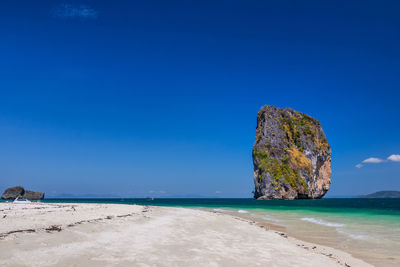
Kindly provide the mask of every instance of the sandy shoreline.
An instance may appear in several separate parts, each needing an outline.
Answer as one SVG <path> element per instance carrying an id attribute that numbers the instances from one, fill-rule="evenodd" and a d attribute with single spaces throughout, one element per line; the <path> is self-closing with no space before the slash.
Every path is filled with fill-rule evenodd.
<path id="1" fill-rule="evenodd" d="M 145 266 L 372 266 L 344 252 L 331 248 L 300 241 L 275 230 L 268 230 L 268 226 L 230 215 L 193 209 L 116 204 L 52 204 L 46 203 L 24 204 L 0 203 L 0 266 L 112 266 L 116 265 Z"/>

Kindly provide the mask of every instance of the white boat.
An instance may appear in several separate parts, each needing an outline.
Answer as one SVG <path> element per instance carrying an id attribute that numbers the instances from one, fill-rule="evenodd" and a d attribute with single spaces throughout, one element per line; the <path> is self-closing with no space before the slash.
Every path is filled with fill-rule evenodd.
<path id="1" fill-rule="evenodd" d="M 23 197 L 18 197 L 12 202 L 15 203 L 30 203 L 32 202 L 27 199 Z"/>

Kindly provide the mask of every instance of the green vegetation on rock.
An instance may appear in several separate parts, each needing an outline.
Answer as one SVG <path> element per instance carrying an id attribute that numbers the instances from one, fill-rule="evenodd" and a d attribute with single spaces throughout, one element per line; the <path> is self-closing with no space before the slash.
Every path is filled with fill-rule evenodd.
<path id="1" fill-rule="evenodd" d="M 330 155 L 331 151 L 328 143 L 320 125 L 319 121 L 305 114 L 293 110 L 289 108 L 281 109 L 266 104 L 257 114 L 257 118 L 256 141 L 254 145 L 253 152 L 254 171 L 256 188 L 255 193 L 255 198 L 278 198 L 282 199 L 305 198 L 317 198 L 323 196 L 329 188 L 330 180 Z M 325 181 L 313 187 L 313 183 L 321 176 Z M 317 166 L 316 161 L 320 161 Z"/>
<path id="2" fill-rule="evenodd" d="M 289 166 L 289 160 L 287 157 L 283 157 L 282 160 L 276 159 L 270 159 L 265 151 L 261 151 L 259 152 L 254 152 L 254 156 L 259 162 L 258 169 L 259 167 L 259 180 L 263 179 L 262 178 L 262 173 L 268 172 L 272 175 L 273 179 L 273 185 L 276 185 L 275 189 L 279 190 L 282 184 L 289 186 L 294 189 L 298 189 L 299 187 L 303 187 L 303 191 L 307 192 L 308 190 L 307 184 L 306 184 L 304 179 L 300 176 L 298 171 L 293 168 Z"/>

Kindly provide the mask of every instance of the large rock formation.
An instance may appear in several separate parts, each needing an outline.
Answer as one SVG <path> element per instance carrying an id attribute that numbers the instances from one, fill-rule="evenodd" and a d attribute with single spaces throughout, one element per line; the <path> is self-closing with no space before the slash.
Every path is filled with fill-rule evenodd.
<path id="1" fill-rule="evenodd" d="M 1 197 L 3 199 L 12 199 L 17 197 L 20 196 L 24 197 L 30 200 L 39 200 L 44 198 L 44 193 L 40 192 L 36 192 L 28 190 L 26 190 L 21 186 L 17 186 L 15 187 L 9 188 L 5 190 Z"/>
<path id="2" fill-rule="evenodd" d="M 266 105 L 258 112 L 257 121 L 256 140 L 253 147 L 254 181 L 255 185 L 254 198 L 259 199 L 290 199 L 321 198 L 329 190 L 331 174 L 331 149 L 328 143 L 319 121 L 303 113 L 301 113 L 289 108 L 277 108 L 270 105 Z"/>
<path id="3" fill-rule="evenodd" d="M 25 194 L 23 196 L 28 199 L 31 200 L 39 200 L 43 199 L 45 194 L 42 192 L 38 192 L 27 190 L 25 190 Z"/>
<path id="4" fill-rule="evenodd" d="M 3 199 L 11 199 L 20 196 L 24 195 L 25 191 L 23 187 L 21 186 L 17 186 L 15 187 L 9 188 L 4 191 L 1 197 Z"/>

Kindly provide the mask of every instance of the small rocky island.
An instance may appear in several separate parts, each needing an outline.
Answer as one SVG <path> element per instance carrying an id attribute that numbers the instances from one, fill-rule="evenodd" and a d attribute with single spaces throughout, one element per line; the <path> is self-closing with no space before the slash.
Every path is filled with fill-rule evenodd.
<path id="1" fill-rule="evenodd" d="M 17 197 L 24 197 L 29 200 L 39 200 L 43 199 L 45 194 L 41 192 L 37 192 L 28 190 L 26 190 L 21 186 L 15 186 L 17 187 L 12 187 L 5 190 L 2 195 L 1 198 L 6 200 L 13 199 Z"/>
<path id="2" fill-rule="evenodd" d="M 319 121 L 303 113 L 298 112 L 290 108 L 279 108 L 269 105 L 265 105 L 258 113 L 257 119 L 256 138 L 253 148 L 254 180 L 255 185 L 254 198 L 259 199 L 313 199 L 323 197 L 329 189 L 331 180 L 331 149 L 326 138 Z"/>

